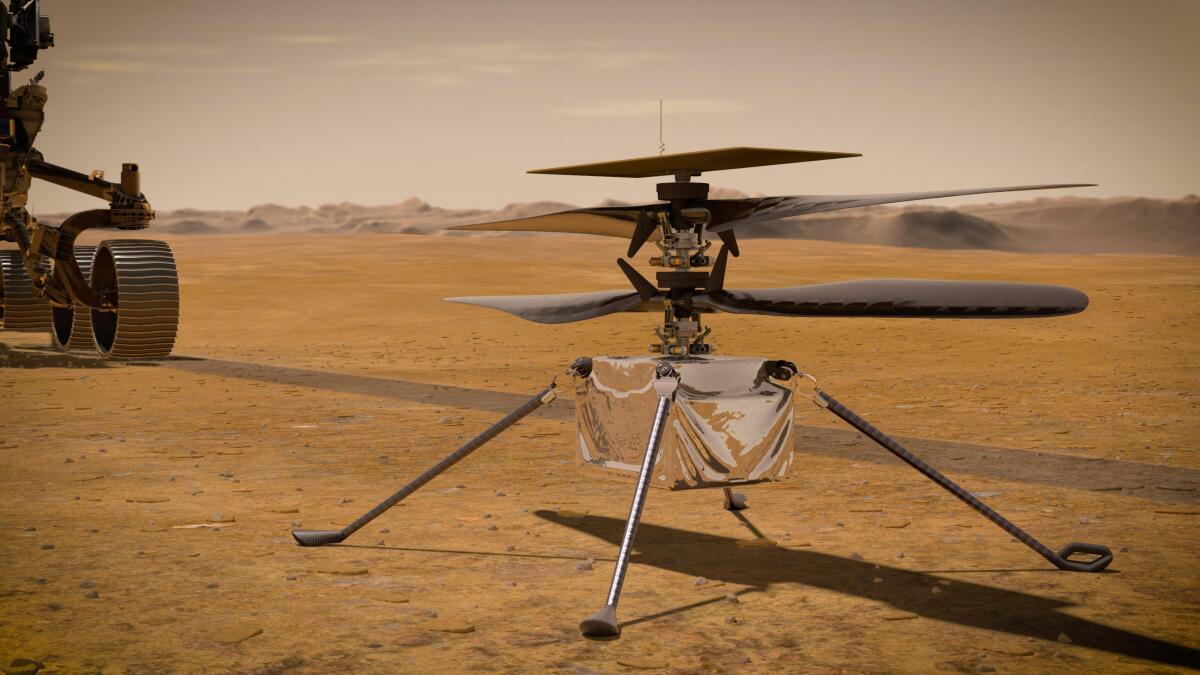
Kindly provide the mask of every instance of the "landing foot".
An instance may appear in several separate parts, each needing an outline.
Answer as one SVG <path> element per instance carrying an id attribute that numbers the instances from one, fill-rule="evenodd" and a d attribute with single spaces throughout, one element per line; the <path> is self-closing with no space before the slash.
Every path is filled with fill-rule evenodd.
<path id="1" fill-rule="evenodd" d="M 607 605 L 602 609 L 580 623 L 581 634 L 590 638 L 612 638 L 620 636 L 620 629 L 616 620 L 615 607 Z"/>
<path id="2" fill-rule="evenodd" d="M 341 531 L 333 530 L 294 530 L 292 534 L 296 542 L 302 546 L 319 546 L 332 543 L 339 543 L 346 538 Z"/>

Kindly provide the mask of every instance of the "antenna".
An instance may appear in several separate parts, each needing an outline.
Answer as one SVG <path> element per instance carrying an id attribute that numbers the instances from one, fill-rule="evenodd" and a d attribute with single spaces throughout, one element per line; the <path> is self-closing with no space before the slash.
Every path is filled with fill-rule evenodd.
<path id="1" fill-rule="evenodd" d="M 662 155 L 665 151 L 665 145 L 663 141 L 663 103 L 662 99 L 659 99 L 659 154 Z"/>

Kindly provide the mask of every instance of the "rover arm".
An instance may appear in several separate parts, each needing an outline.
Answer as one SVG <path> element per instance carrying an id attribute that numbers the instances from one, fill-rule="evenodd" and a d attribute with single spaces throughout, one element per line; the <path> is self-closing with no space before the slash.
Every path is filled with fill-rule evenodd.
<path id="1" fill-rule="evenodd" d="M 53 304 L 60 306 L 85 306 L 98 309 L 110 309 L 116 306 L 114 300 L 91 288 L 79 267 L 74 255 L 75 239 L 85 230 L 93 228 L 143 229 L 154 218 L 154 212 L 140 189 L 140 174 L 137 164 L 123 164 L 120 183 L 111 183 L 97 174 L 87 175 L 40 160 L 30 160 L 26 165 L 32 177 L 108 201 L 110 208 L 85 211 L 71 216 L 57 228 L 39 224 L 34 228 L 30 249 L 32 254 L 29 265 L 44 255 L 56 261 L 53 271 L 44 288 L 45 297 Z"/>

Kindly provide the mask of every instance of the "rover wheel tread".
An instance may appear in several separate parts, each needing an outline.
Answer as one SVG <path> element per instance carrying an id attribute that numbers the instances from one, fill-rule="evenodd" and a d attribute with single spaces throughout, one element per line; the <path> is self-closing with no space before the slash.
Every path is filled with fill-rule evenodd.
<path id="1" fill-rule="evenodd" d="M 35 293 L 31 280 L 25 268 L 23 254 L 19 251 L 1 251 L 0 257 L 0 300 L 3 304 L 3 328 L 7 330 L 26 332 L 44 332 L 51 328 L 51 309 L 46 300 Z"/>
<path id="2" fill-rule="evenodd" d="M 179 300 L 178 277 L 174 258 L 170 248 L 164 241 L 129 239 L 103 241 L 96 253 L 91 278 L 92 287 L 98 290 L 115 289 L 117 296 L 117 311 L 90 311 L 95 346 L 103 356 L 122 359 L 163 358 L 171 353 L 176 337 L 179 319 Z"/>
<path id="3" fill-rule="evenodd" d="M 53 326 L 51 331 L 53 346 L 60 351 L 83 351 L 94 352 L 96 349 L 92 331 L 90 307 L 52 307 Z M 97 247 L 93 246 L 75 246 L 74 253 L 79 267 L 85 279 L 90 279 L 94 255 Z"/>

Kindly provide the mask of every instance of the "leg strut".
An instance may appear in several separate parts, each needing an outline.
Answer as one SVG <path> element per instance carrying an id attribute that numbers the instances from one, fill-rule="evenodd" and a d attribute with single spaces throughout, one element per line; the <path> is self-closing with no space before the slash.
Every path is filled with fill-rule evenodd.
<path id="1" fill-rule="evenodd" d="M 346 527 L 340 530 L 293 530 L 293 537 L 301 546 L 317 546 L 333 543 L 339 543 L 374 519 L 509 427 L 538 408 L 553 401 L 557 395 L 553 384 L 532 397 L 518 408 L 452 453 Z"/>
<path id="2" fill-rule="evenodd" d="M 731 488 L 727 487 L 723 489 L 724 495 L 724 509 L 732 511 L 739 511 L 749 508 L 744 494 L 733 492 Z"/>
<path id="3" fill-rule="evenodd" d="M 814 400 L 820 406 L 825 408 L 864 434 L 936 483 L 1062 570 L 1085 572 L 1101 572 L 1114 559 L 1111 550 L 1103 545 L 1075 542 L 1071 542 L 1056 553 L 1019 527 L 1008 520 L 895 441 L 818 388 Z M 1086 554 L 1096 557 L 1087 561 L 1078 561 L 1069 559 L 1073 554 Z"/>
<path id="4" fill-rule="evenodd" d="M 656 370 L 657 377 L 654 386 L 660 396 L 638 479 L 626 526 L 605 605 L 602 609 L 583 621 L 579 626 L 583 635 L 589 637 L 619 637 L 620 629 L 616 619 L 616 608 L 622 588 L 651 477 L 657 457 L 663 429 L 678 386 L 678 376 L 667 362 L 660 362 Z"/>

